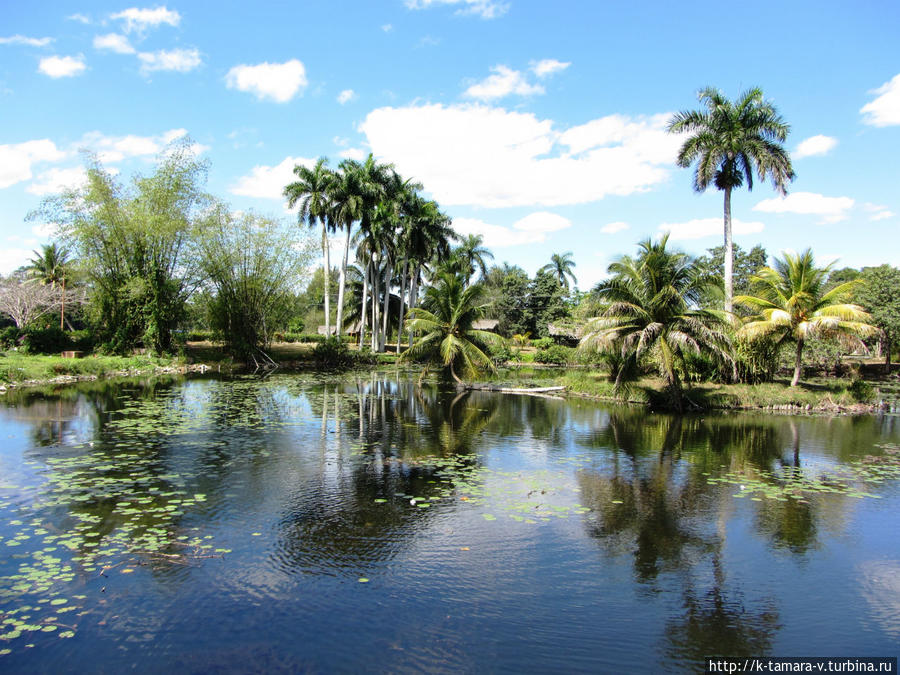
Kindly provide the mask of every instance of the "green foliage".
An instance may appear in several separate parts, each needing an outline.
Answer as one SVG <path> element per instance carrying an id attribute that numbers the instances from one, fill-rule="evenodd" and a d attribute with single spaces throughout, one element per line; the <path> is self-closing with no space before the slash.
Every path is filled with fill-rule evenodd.
<path id="1" fill-rule="evenodd" d="M 531 340 L 531 345 L 536 349 L 541 350 L 545 350 L 554 345 L 555 344 L 553 339 L 549 337 L 544 337 Z"/>
<path id="2" fill-rule="evenodd" d="M 847 389 L 849 393 L 855 401 L 862 403 L 868 403 L 875 400 L 876 393 L 874 387 L 868 382 L 859 378 L 855 378 Z"/>
<path id="3" fill-rule="evenodd" d="M 752 340 L 745 337 L 737 336 L 733 341 L 737 375 L 737 381 L 748 384 L 754 384 L 772 381 L 776 371 L 779 367 L 780 345 L 775 339 L 758 339 Z"/>
<path id="4" fill-rule="evenodd" d="M 23 334 L 22 330 L 15 326 L 8 326 L 0 330 L 0 349 L 7 350 L 18 347 Z"/>
<path id="5" fill-rule="evenodd" d="M 325 339 L 317 344 L 312 353 L 312 359 L 319 368 L 340 369 L 348 368 L 360 365 L 368 365 L 374 363 L 374 355 L 367 352 L 361 352 L 351 351 L 344 340 L 336 336 L 332 336 Z"/>
<path id="6" fill-rule="evenodd" d="M 766 266 L 768 258 L 765 248 L 758 243 L 748 252 L 735 243 L 733 249 L 733 290 L 735 294 L 749 294 L 752 277 L 762 268 Z M 707 250 L 707 254 L 697 259 L 697 264 L 704 274 L 717 279 L 722 279 L 724 275 L 724 268 L 725 246 L 717 246 Z M 713 308 L 721 308 L 722 296 L 720 287 L 706 291 L 700 301 L 702 306 Z"/>
<path id="7" fill-rule="evenodd" d="M 861 280 L 854 299 L 870 313 L 873 325 L 881 329 L 883 345 L 887 363 L 889 364 L 892 347 L 900 340 L 900 269 L 887 265 L 863 268 Z"/>
<path id="8" fill-rule="evenodd" d="M 296 231 L 285 228 L 277 221 L 250 213 L 232 214 L 219 204 L 207 217 L 201 246 L 201 265 L 214 290 L 210 306 L 210 323 L 216 334 L 224 340 L 227 350 L 236 358 L 254 360 L 259 351 L 270 344 L 274 331 L 286 324 L 290 310 L 290 302 L 305 265 L 312 259 L 312 248 L 307 244 L 305 250 L 298 240 Z"/>
<path id="9" fill-rule="evenodd" d="M 574 360 L 574 349 L 563 345 L 554 344 L 548 347 L 538 350 L 534 357 L 535 362 L 554 365 L 565 365 Z"/>
<path id="10" fill-rule="evenodd" d="M 33 354 L 58 354 L 63 351 L 72 350 L 73 346 L 70 336 L 56 325 L 48 328 L 36 328 L 28 327 L 23 331 L 22 344 L 26 351 Z"/>
<path id="11" fill-rule="evenodd" d="M 173 349 L 173 331 L 184 316 L 186 300 L 198 281 L 197 261 L 193 253 L 197 223 L 209 200 L 202 190 L 207 168 L 205 163 L 196 159 L 190 140 L 183 139 L 171 146 L 160 156 L 155 172 L 149 176 L 135 176 L 129 188 L 124 188 L 93 158 L 88 161 L 86 187 L 68 191 L 44 201 L 40 209 L 28 217 L 59 223 L 64 241 L 75 251 L 89 280 L 92 291 L 87 316 L 104 347 L 111 352 L 123 353 L 141 345 L 159 354 Z"/>
<path id="12" fill-rule="evenodd" d="M 500 366 L 514 359 L 514 355 L 509 345 L 506 341 L 505 341 L 490 345 L 488 350 L 490 358 L 496 366 Z"/>
<path id="13" fill-rule="evenodd" d="M 566 302 L 567 290 L 559 281 L 554 274 L 546 271 L 539 271 L 530 285 L 528 302 L 529 312 L 534 323 L 532 333 L 544 337 L 548 336 L 548 324 L 555 322 L 567 316 L 569 309 Z"/>
<path id="14" fill-rule="evenodd" d="M 521 268 L 512 267 L 505 270 L 500 276 L 499 287 L 493 313 L 500 322 L 500 329 L 504 335 L 522 334 L 531 333 L 534 327 L 534 323 L 529 304 L 529 292 L 530 280 L 527 274 Z M 493 268 L 500 271 L 504 268 Z"/>

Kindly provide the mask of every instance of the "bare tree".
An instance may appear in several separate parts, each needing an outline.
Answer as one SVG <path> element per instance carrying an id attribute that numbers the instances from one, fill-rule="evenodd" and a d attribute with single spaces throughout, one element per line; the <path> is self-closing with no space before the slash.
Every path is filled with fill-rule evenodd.
<path id="1" fill-rule="evenodd" d="M 11 278 L 0 280 L 0 313 L 10 316 L 20 329 L 45 314 L 59 307 L 61 299 L 60 289 L 52 286 Z"/>

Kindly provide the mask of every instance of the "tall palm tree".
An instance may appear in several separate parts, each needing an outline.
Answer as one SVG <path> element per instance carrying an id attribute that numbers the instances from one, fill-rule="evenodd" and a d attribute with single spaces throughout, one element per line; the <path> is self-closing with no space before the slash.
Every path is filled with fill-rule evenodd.
<path id="1" fill-rule="evenodd" d="M 539 272 L 549 272 L 555 275 L 561 286 L 565 287 L 567 291 L 570 289 L 569 280 L 577 284 L 577 279 L 572 270 L 577 265 L 572 258 L 572 251 L 561 254 L 552 253 L 551 258 L 551 262 L 540 268 Z"/>
<path id="2" fill-rule="evenodd" d="M 65 314 L 66 284 L 71 274 L 71 268 L 68 250 L 64 247 L 52 243 L 48 245 L 43 245 L 40 252 L 36 250 L 33 251 L 35 257 L 29 261 L 28 269 L 32 277 L 45 284 L 49 284 L 53 288 L 59 287 L 61 291 L 60 314 L 60 330 L 65 330 Z"/>
<path id="3" fill-rule="evenodd" d="M 295 165 L 293 171 L 299 180 L 288 184 L 284 189 L 283 194 L 287 198 L 290 209 L 299 203 L 298 222 L 306 221 L 309 227 L 315 227 L 317 222 L 322 226 L 322 247 L 324 259 L 324 290 L 326 335 L 330 335 L 330 249 L 327 232 L 335 226 L 329 218 L 332 213 L 330 191 L 336 175 L 327 167 L 328 160 L 322 156 L 312 169 L 301 165 Z"/>
<path id="4" fill-rule="evenodd" d="M 461 243 L 452 251 L 450 264 L 451 268 L 464 275 L 468 281 L 478 270 L 483 280 L 487 275 L 486 260 L 493 260 L 494 256 L 488 248 L 483 245 L 483 239 L 481 235 L 470 234 L 462 238 Z"/>
<path id="5" fill-rule="evenodd" d="M 473 327 L 476 321 L 483 317 L 487 306 L 483 301 L 484 288 L 482 284 L 466 285 L 460 276 L 447 272 L 437 274 L 436 282 L 426 290 L 426 296 L 422 307 L 411 309 L 407 327 L 420 334 L 411 347 L 403 352 L 403 357 L 437 356 L 456 382 L 462 384 L 457 368 L 467 377 L 483 370 L 494 372 L 495 366 L 484 350 L 490 345 L 503 343 L 502 337 L 489 331 L 478 330 Z"/>
<path id="6" fill-rule="evenodd" d="M 812 251 L 808 249 L 800 254 L 785 253 L 783 259 L 777 259 L 774 266 L 761 269 L 751 280 L 751 288 L 756 294 L 736 296 L 735 301 L 757 311 L 758 315 L 741 327 L 740 333 L 751 339 L 774 338 L 777 343 L 792 341 L 796 343 L 795 366 L 791 387 L 798 385 L 801 371 L 803 347 L 808 340 L 827 335 L 848 335 L 865 336 L 875 334 L 878 329 L 868 323 L 870 316 L 860 306 L 847 302 L 860 282 L 856 280 L 843 283 L 826 291 L 827 278 L 831 265 L 822 268 L 816 267 Z"/>
<path id="7" fill-rule="evenodd" d="M 608 303 L 607 309 L 599 316 L 590 320 L 579 348 L 599 351 L 614 350 L 619 352 L 621 359 L 615 386 L 620 389 L 644 356 L 652 356 L 664 380 L 674 408 L 681 409 L 683 397 L 678 369 L 683 368 L 684 354 L 706 352 L 725 362 L 731 362 L 729 341 L 724 331 L 723 319 L 711 311 L 697 308 L 697 303 L 709 282 L 691 257 L 683 253 L 666 250 L 668 234 L 655 243 L 648 239 L 640 243 L 637 257 L 624 256 L 609 266 L 608 270 L 613 276 L 596 287 L 595 292 L 601 301 Z"/>
<path id="8" fill-rule="evenodd" d="M 361 181 L 362 176 L 359 170 L 360 164 L 352 160 L 345 160 L 339 164 L 339 170 L 335 175 L 335 180 L 330 184 L 329 196 L 332 212 L 331 218 L 336 227 L 345 229 L 346 233 L 339 277 L 339 284 L 337 304 L 336 332 L 339 337 L 342 333 L 344 322 L 343 312 L 344 308 L 349 249 L 352 235 L 353 223 L 361 220 L 364 207 L 363 185 Z"/>
<path id="9" fill-rule="evenodd" d="M 752 88 L 744 92 L 732 103 L 717 88 L 707 87 L 699 92 L 699 100 L 705 109 L 677 112 L 668 122 L 668 132 L 686 134 L 686 138 L 677 156 L 678 166 L 685 168 L 696 162 L 694 177 L 694 190 L 703 193 L 711 183 L 724 192 L 724 260 L 725 310 L 731 313 L 733 306 L 733 255 L 731 201 L 732 189 L 741 187 L 746 182 L 749 191 L 753 188 L 754 169 L 760 180 L 770 179 L 777 193 L 785 196 L 787 183 L 795 177 L 789 155 L 783 146 L 790 129 L 770 102 L 764 100 L 762 91 L 758 88 Z"/>

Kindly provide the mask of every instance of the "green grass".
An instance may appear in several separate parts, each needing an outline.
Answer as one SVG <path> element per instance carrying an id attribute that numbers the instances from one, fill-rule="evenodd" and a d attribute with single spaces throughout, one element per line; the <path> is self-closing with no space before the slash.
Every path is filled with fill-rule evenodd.
<path id="1" fill-rule="evenodd" d="M 67 359 L 57 356 L 24 354 L 16 351 L 0 352 L 0 382 L 12 383 L 33 380 L 44 381 L 66 375 L 78 376 L 83 375 L 108 376 L 124 372 L 151 371 L 161 367 L 169 367 L 181 365 L 184 360 L 176 358 L 140 355 L 124 357 L 120 356 L 100 356 L 92 355 L 81 358 Z"/>

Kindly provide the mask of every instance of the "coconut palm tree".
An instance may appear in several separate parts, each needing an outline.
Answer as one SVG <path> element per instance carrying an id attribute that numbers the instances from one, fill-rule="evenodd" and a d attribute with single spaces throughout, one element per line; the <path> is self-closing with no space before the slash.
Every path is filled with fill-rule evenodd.
<path id="1" fill-rule="evenodd" d="M 570 289 L 569 280 L 577 284 L 577 279 L 572 270 L 577 265 L 572 258 L 572 251 L 561 254 L 552 253 L 551 258 L 551 262 L 540 268 L 538 272 L 549 272 L 555 275 L 561 286 L 565 287 L 567 291 Z"/>
<path id="2" fill-rule="evenodd" d="M 760 88 L 752 88 L 744 92 L 732 103 L 717 89 L 708 86 L 699 92 L 699 100 L 705 109 L 677 112 L 668 122 L 668 132 L 686 134 L 686 138 L 677 156 L 678 165 L 685 168 L 696 162 L 694 177 L 694 190 L 703 193 L 711 183 L 724 192 L 724 260 L 725 310 L 731 312 L 733 305 L 733 258 L 731 196 L 733 189 L 741 187 L 746 182 L 748 190 L 752 190 L 754 169 L 761 181 L 769 178 L 778 194 L 785 195 L 787 183 L 795 176 L 788 153 L 783 146 L 790 129 L 770 102 L 764 100 Z"/>
<path id="3" fill-rule="evenodd" d="M 330 335 L 330 248 L 328 240 L 328 229 L 334 229 L 335 225 L 331 220 L 332 208 L 330 192 L 332 184 L 335 180 L 335 175 L 327 166 L 328 160 L 322 156 L 312 169 L 301 165 L 295 165 L 293 171 L 299 180 L 288 184 L 284 189 L 283 194 L 287 198 L 290 209 L 299 203 L 298 222 L 306 221 L 309 227 L 315 227 L 317 222 L 322 225 L 322 247 L 324 259 L 324 290 L 326 335 Z"/>
<path id="4" fill-rule="evenodd" d="M 411 347 L 403 352 L 402 358 L 428 356 L 437 357 L 458 384 L 463 384 L 456 370 L 468 377 L 482 370 L 494 372 L 495 367 L 490 358 L 484 351 L 489 345 L 502 343 L 503 338 L 492 332 L 474 329 L 475 322 L 483 317 L 487 306 L 483 301 L 484 287 L 480 284 L 466 285 L 460 276 L 447 272 L 439 272 L 434 284 L 427 289 L 422 307 L 411 309 L 407 328 L 420 334 Z"/>
<path id="5" fill-rule="evenodd" d="M 853 280 L 826 290 L 827 279 L 831 264 L 823 268 L 816 267 L 812 251 L 808 249 L 799 254 L 785 253 L 783 258 L 775 260 L 774 266 L 761 269 L 751 280 L 751 288 L 756 294 L 736 296 L 735 301 L 756 311 L 758 315 L 742 326 L 738 333 L 751 339 L 774 338 L 777 343 L 792 341 L 796 344 L 794 372 L 791 387 L 798 385 L 802 366 L 802 352 L 806 342 L 817 337 L 832 335 L 851 335 L 863 337 L 877 333 L 877 328 L 869 324 L 870 316 L 862 307 L 847 302 L 860 281 Z"/>
<path id="6" fill-rule="evenodd" d="M 668 234 L 656 242 L 648 239 L 640 243 L 638 255 L 634 258 L 625 255 L 608 267 L 612 278 L 597 285 L 594 292 L 602 302 L 608 303 L 607 309 L 599 316 L 590 320 L 580 344 L 581 349 L 619 352 L 621 365 L 616 376 L 616 388 L 621 389 L 644 357 L 653 356 L 670 396 L 673 406 L 680 410 L 682 405 L 682 393 L 679 372 L 684 366 L 684 356 L 686 352 L 711 354 L 726 362 L 731 362 L 730 345 L 724 330 L 724 320 L 713 312 L 698 308 L 698 301 L 710 282 L 691 257 L 683 253 L 666 250 Z"/>
<path id="7" fill-rule="evenodd" d="M 66 284 L 71 274 L 71 268 L 68 250 L 64 247 L 52 243 L 48 245 L 43 245 L 40 252 L 36 250 L 33 251 L 35 257 L 29 261 L 28 269 L 31 276 L 44 284 L 48 284 L 54 289 L 58 286 L 60 290 L 60 331 L 65 329 L 65 314 Z"/>

